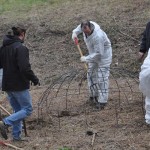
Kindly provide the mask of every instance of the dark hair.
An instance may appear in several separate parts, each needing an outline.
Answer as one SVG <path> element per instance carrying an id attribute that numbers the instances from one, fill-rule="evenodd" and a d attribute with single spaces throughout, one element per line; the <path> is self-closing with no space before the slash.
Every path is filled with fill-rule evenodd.
<path id="1" fill-rule="evenodd" d="M 12 27 L 13 33 L 14 35 L 18 36 L 22 35 L 20 34 L 24 32 L 25 33 L 26 33 L 26 29 L 25 29 L 18 27 Z"/>
<path id="2" fill-rule="evenodd" d="M 81 29 L 87 26 L 90 28 L 91 28 L 91 24 L 90 21 L 86 20 L 87 21 L 83 21 L 81 24 Z"/>

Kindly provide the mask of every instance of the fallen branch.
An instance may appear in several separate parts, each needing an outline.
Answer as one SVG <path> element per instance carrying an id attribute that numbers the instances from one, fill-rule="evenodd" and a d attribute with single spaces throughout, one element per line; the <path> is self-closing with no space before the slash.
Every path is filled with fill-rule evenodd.
<path id="1" fill-rule="evenodd" d="M 140 43 L 140 41 L 129 35 L 123 32 L 118 29 L 119 30 L 115 30 L 113 27 L 113 30 L 118 32 L 123 35 L 128 37 L 133 40 L 139 43 Z M 119 26 L 114 16 L 113 19 L 114 20 L 116 25 Z"/>
<path id="2" fill-rule="evenodd" d="M 95 139 L 96 133 L 93 133 L 92 141 L 91 145 L 93 146 Z"/>
<path id="3" fill-rule="evenodd" d="M 0 109 L 1 109 L 9 115 L 12 115 L 1 105 L 0 104 Z"/>
<path id="4" fill-rule="evenodd" d="M 140 43 L 140 41 L 125 33 L 119 30 L 118 31 L 119 33 L 130 38 L 131 39 L 139 43 Z"/>
<path id="5" fill-rule="evenodd" d="M 10 147 L 17 150 L 24 150 L 24 149 L 17 147 L 9 143 L 8 143 L 1 141 L 0 142 L 1 145 Z"/>

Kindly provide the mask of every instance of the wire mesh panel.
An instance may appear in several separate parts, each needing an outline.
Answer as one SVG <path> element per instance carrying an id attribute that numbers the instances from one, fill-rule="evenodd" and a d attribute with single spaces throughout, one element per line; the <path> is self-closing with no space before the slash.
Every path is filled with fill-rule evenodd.
<path id="1" fill-rule="evenodd" d="M 103 95 L 109 95 L 108 105 L 109 105 L 109 101 L 113 100 L 114 102 L 113 106 L 114 105 L 119 105 L 115 107 L 120 107 L 123 105 L 128 105 L 134 100 L 132 99 L 142 98 L 142 96 L 138 88 L 138 78 L 137 74 L 134 74 L 125 70 L 122 70 L 118 68 L 113 68 L 109 71 L 109 68 L 98 68 L 98 72 L 95 72 L 98 74 L 93 74 L 95 73 L 89 71 L 86 73 L 87 72 L 83 70 L 77 71 L 71 71 L 66 74 L 62 75 L 60 78 L 56 79 L 50 85 L 44 92 L 39 100 L 38 105 L 38 118 L 46 119 L 47 115 L 45 117 L 45 114 L 49 114 L 51 116 L 55 116 L 59 117 L 64 115 L 68 116 L 72 115 L 76 115 L 80 113 L 84 113 L 89 111 L 89 112 L 94 110 L 94 107 L 89 107 L 87 102 L 90 96 L 99 96 L 98 94 L 100 94 L 100 99 Z M 110 72 L 110 76 L 106 72 Z M 109 88 L 107 90 L 107 88 L 109 82 Z M 105 76 L 104 77 L 103 72 L 105 72 Z M 104 83 L 107 80 L 108 83 Z M 109 78 L 109 81 L 107 79 L 105 78 Z"/>
<path id="2" fill-rule="evenodd" d="M 101 75 L 102 79 L 98 78 L 98 81 L 94 82 L 93 77 L 89 76 L 92 81 L 89 87 L 88 76 L 88 72 L 85 70 L 72 70 L 67 73 L 65 73 L 58 78 L 54 80 L 49 86 L 43 93 L 40 98 L 38 104 L 38 122 L 39 124 L 44 122 L 44 126 L 47 126 L 51 132 L 54 139 L 60 139 L 56 141 L 57 145 L 61 145 L 65 143 L 73 149 L 80 149 L 79 147 L 84 143 L 83 147 L 89 149 L 91 141 L 91 139 L 87 137 L 87 131 L 97 132 L 96 141 L 94 142 L 99 143 L 95 147 L 99 148 L 101 142 L 102 148 L 105 144 L 101 137 L 106 138 L 111 141 L 113 138 L 118 139 L 121 135 L 126 134 L 124 129 L 128 128 L 128 130 L 134 126 L 136 119 L 135 112 L 142 115 L 138 115 L 138 122 L 139 116 L 143 115 L 143 97 L 139 90 L 138 85 L 139 83 L 138 78 L 138 74 L 130 72 L 126 70 L 118 68 L 111 68 L 109 76 L 108 101 L 106 107 L 102 110 L 96 109 L 94 104 L 89 103 L 89 98 L 92 94 L 97 92 L 106 93 L 105 86 L 103 90 L 99 84 L 106 80 Z M 104 127 L 107 128 L 107 131 L 103 131 Z M 90 92 L 92 88 L 93 93 Z M 143 124 L 141 122 L 137 124 Z M 101 70 L 99 67 L 98 71 Z"/>

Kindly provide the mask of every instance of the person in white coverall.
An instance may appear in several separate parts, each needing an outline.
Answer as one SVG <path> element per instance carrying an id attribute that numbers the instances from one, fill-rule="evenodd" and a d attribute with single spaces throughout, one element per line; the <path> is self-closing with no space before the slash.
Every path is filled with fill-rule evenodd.
<path id="1" fill-rule="evenodd" d="M 144 96 L 146 96 L 145 101 L 145 119 L 146 123 L 150 125 L 150 50 L 149 48 L 148 54 L 143 63 L 141 67 L 141 71 L 139 75 L 139 78 L 140 82 L 139 87 Z"/>
<path id="2" fill-rule="evenodd" d="M 109 79 L 110 65 L 112 61 L 112 52 L 111 43 L 106 34 L 100 27 L 98 24 L 92 21 L 84 21 L 74 29 L 72 33 L 72 38 L 75 42 L 75 37 L 76 39 L 79 34 L 83 33 L 84 40 L 86 44 L 89 54 L 89 55 L 81 57 L 81 62 L 89 63 L 88 64 L 88 68 L 87 77 L 90 94 L 90 101 L 94 102 L 95 103 L 96 101 L 96 108 L 101 109 L 105 108 L 104 107 L 107 103 L 108 99 L 108 95 Z"/>

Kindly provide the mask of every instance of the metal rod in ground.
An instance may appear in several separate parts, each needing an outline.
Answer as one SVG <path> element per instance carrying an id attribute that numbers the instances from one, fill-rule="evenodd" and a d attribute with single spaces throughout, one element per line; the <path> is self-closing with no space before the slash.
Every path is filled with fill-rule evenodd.
<path id="1" fill-rule="evenodd" d="M 24 123 L 23 124 L 24 131 L 26 138 L 28 136 L 27 131 L 25 119 L 24 118 L 22 122 Z"/>

